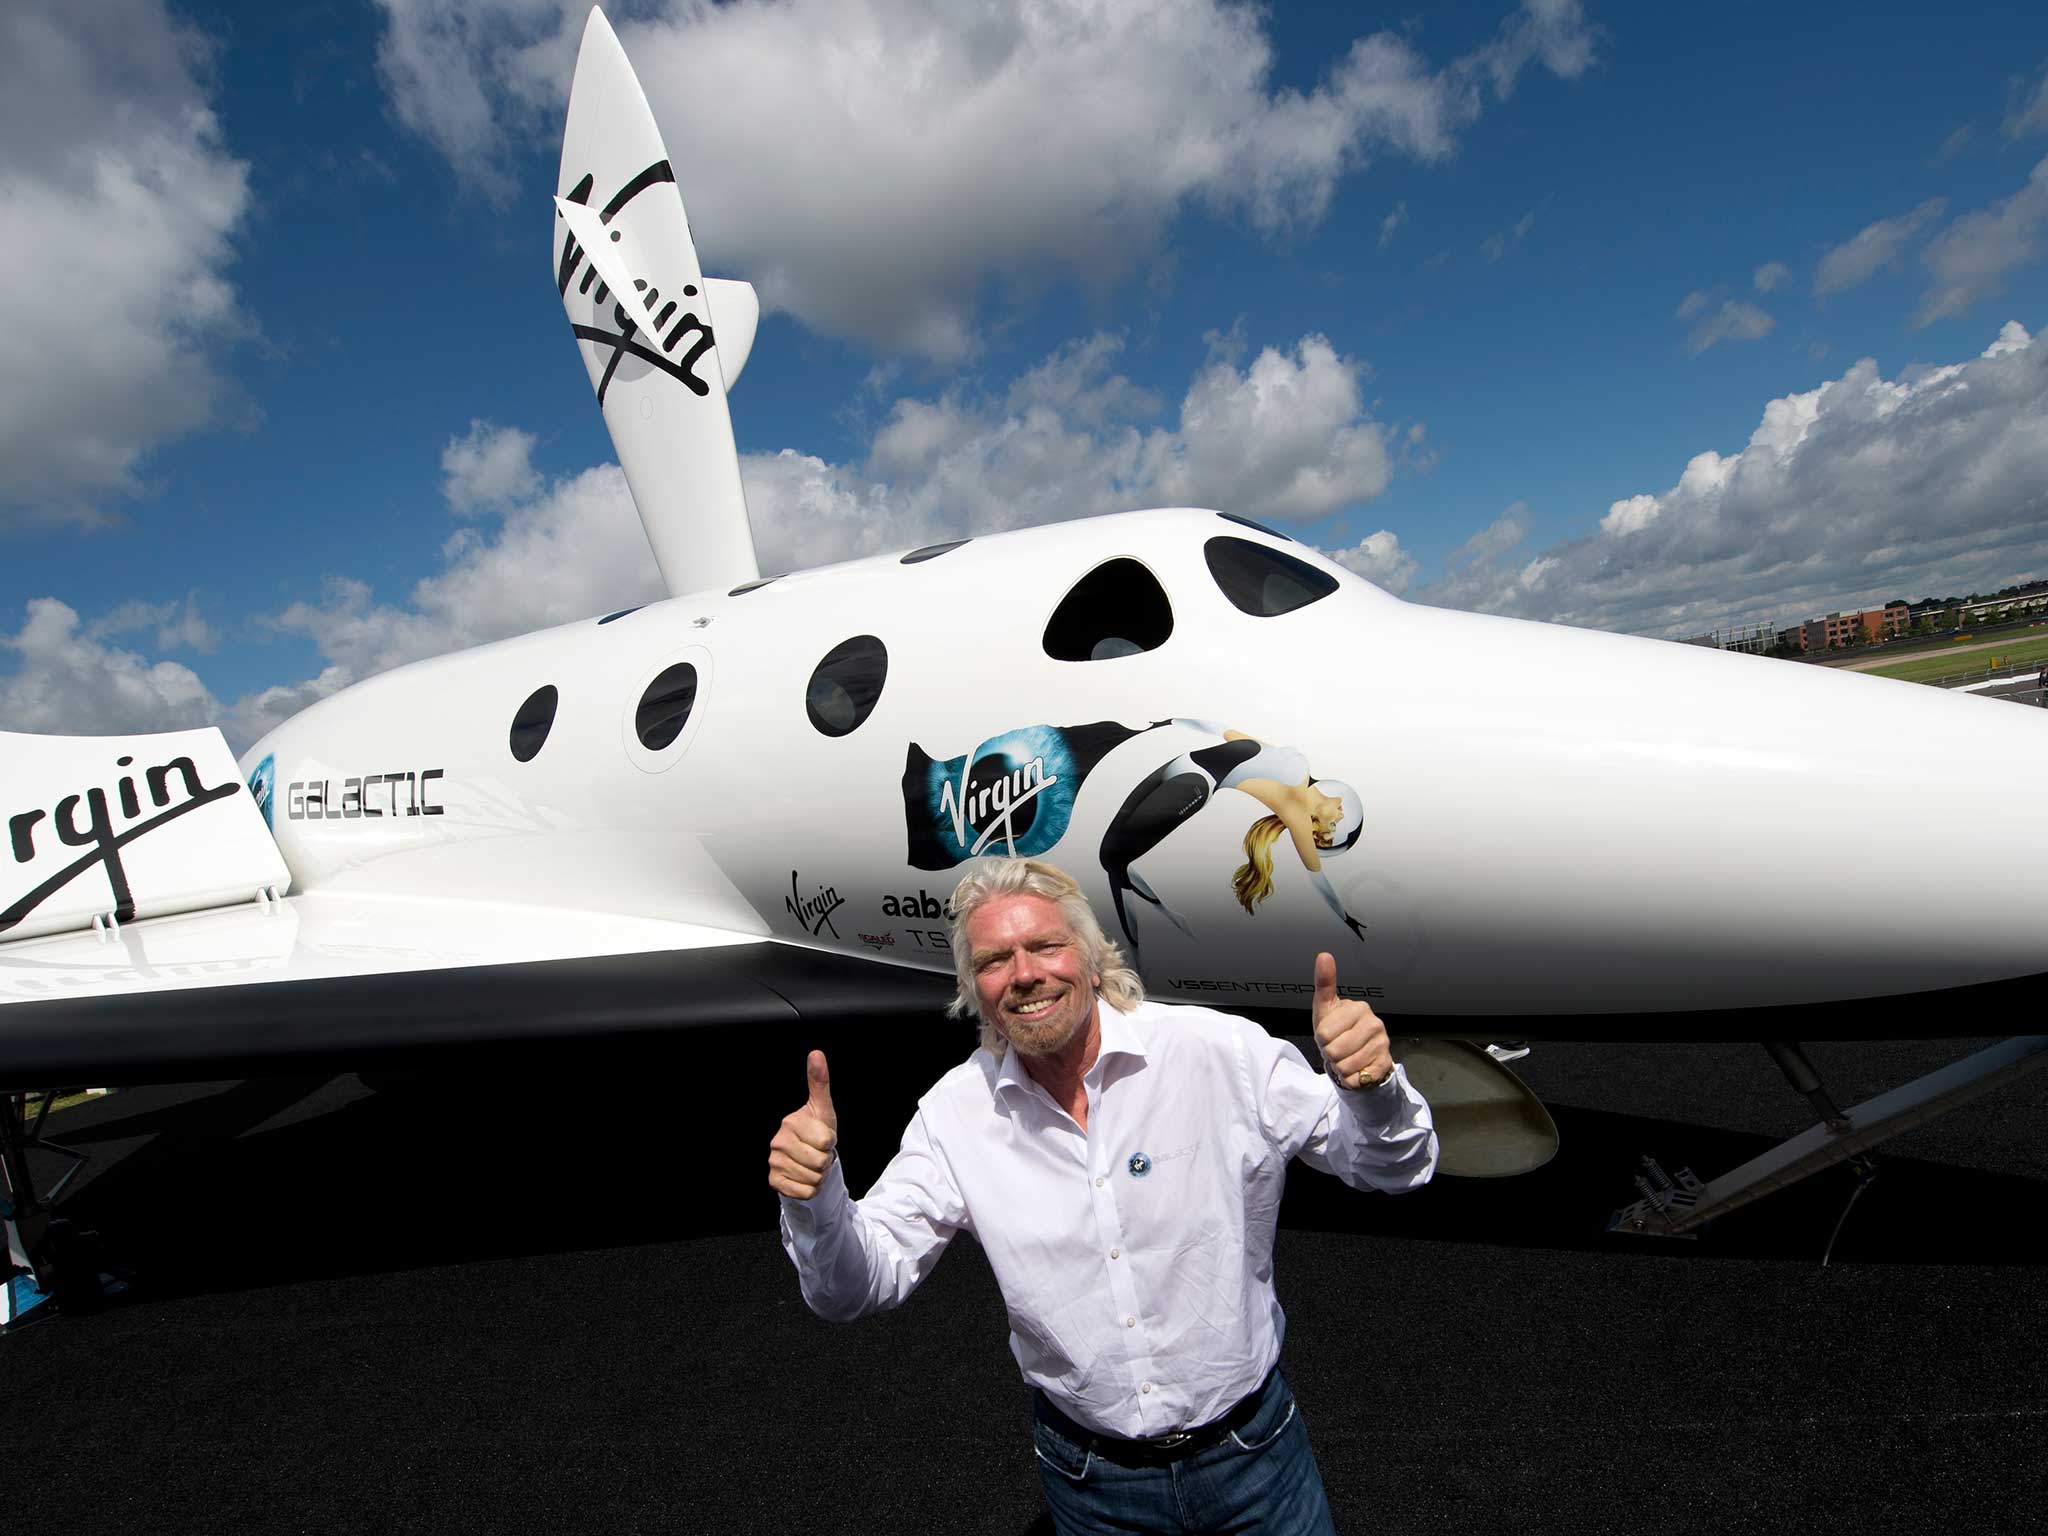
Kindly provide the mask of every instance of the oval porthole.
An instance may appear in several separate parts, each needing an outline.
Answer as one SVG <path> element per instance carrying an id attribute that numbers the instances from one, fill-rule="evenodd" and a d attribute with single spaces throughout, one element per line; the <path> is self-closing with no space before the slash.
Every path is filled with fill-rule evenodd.
<path id="1" fill-rule="evenodd" d="M 848 735 L 869 717 L 880 697 L 887 672 L 887 651 L 881 640 L 871 635 L 861 635 L 842 642 L 826 654 L 812 674 L 806 690 L 806 711 L 814 728 L 832 738 Z"/>
<path id="2" fill-rule="evenodd" d="M 667 667 L 647 686 L 636 709 L 635 728 L 640 743 L 649 751 L 660 751 L 670 746 L 682 732 L 697 698 L 698 676 L 695 666 L 685 662 Z"/>
<path id="3" fill-rule="evenodd" d="M 1258 617 L 1278 616 L 1313 603 L 1337 589 L 1337 578 L 1287 553 L 1255 542 L 1221 535 L 1205 542 L 1204 555 L 1210 571 L 1226 598 L 1243 613 Z"/>
<path id="4" fill-rule="evenodd" d="M 914 550 L 902 556 L 899 563 L 906 565 L 931 560 L 961 547 L 970 540 L 962 539 L 927 546 Z"/>
<path id="5" fill-rule="evenodd" d="M 1042 645 L 1049 656 L 1062 661 L 1099 661 L 1151 651 L 1164 643 L 1173 631 L 1173 617 L 1166 593 L 1152 572 L 1136 559 L 1118 558 L 1100 565 L 1083 577 L 1058 605 L 1045 630 Z"/>
<path id="6" fill-rule="evenodd" d="M 514 759 L 522 763 L 532 760 L 542 748 L 550 732 L 559 702 L 558 689 L 553 685 L 545 685 L 530 694 L 515 713 L 509 732 L 509 747 Z"/>

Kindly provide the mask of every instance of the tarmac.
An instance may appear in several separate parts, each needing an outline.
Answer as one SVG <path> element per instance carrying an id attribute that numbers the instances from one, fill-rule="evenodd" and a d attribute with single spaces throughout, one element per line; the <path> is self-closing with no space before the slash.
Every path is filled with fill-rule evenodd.
<path id="1" fill-rule="evenodd" d="M 880 1170 L 919 1091 L 969 1046 L 964 1026 L 916 1022 L 888 1032 L 681 1037 L 667 1061 L 609 1082 L 599 1061 L 541 1080 L 273 1080 L 126 1091 L 52 1116 L 51 1130 L 95 1159 L 65 1204 L 134 1285 L 102 1311 L 54 1316 L 0 1338 L 7 1421 L 0 1508 L 18 1531 L 837 1531 L 1046 1532 L 1021 1389 L 988 1266 L 966 1236 L 899 1312 L 845 1326 L 811 1316 L 775 1236 L 764 1144 L 803 1093 L 803 1049 L 828 1048 L 852 1187 Z M 2048 1307 L 2038 1234 L 2048 1222 L 2047 1071 L 1894 1141 L 1820 1263 L 1854 1183 L 1842 1167 L 1720 1220 L 1698 1241 L 1608 1234 L 1643 1153 L 1711 1178 L 1807 1125 L 1811 1114 L 1757 1046 L 1540 1044 L 1516 1068 L 1552 1108 L 1564 1145 L 1550 1166 L 1512 1181 L 1449 1180 L 1403 1198 L 1359 1194 L 1297 1167 L 1282 1212 L 1275 1271 L 1290 1325 L 1284 1356 L 1342 1530 L 1999 1531 L 2035 1528 L 2048 1475 Z M 1811 1046 L 1838 1100 L 1848 1105 L 1982 1045 L 1983 1040 Z"/>

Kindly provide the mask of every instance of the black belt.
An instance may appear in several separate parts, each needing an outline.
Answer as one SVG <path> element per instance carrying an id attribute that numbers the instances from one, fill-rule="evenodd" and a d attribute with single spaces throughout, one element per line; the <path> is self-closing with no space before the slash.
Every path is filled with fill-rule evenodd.
<path id="1" fill-rule="evenodd" d="M 1252 1422 L 1272 1386 L 1278 1370 L 1277 1364 L 1261 1384 L 1218 1419 L 1194 1428 L 1153 1438 L 1127 1439 L 1084 1427 L 1059 1410 L 1042 1391 L 1034 1390 L 1036 1412 L 1054 1431 L 1112 1461 L 1158 1464 L 1197 1454 L 1220 1443 L 1226 1436 Z"/>

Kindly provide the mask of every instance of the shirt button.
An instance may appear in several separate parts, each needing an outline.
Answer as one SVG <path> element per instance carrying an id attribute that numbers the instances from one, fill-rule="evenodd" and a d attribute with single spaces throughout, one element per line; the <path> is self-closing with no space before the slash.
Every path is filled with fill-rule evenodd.
<path id="1" fill-rule="evenodd" d="M 1146 1380 L 1141 1387 L 1141 1392 L 1145 1394 L 1150 1394 L 1153 1390 L 1153 1384 Z"/>
<path id="2" fill-rule="evenodd" d="M 1096 1187 L 1102 1187 L 1106 1181 L 1104 1176 L 1099 1176 L 1094 1180 Z"/>
<path id="3" fill-rule="evenodd" d="M 1113 1261 L 1120 1257 L 1120 1249 L 1111 1249 L 1109 1256 Z"/>
<path id="4" fill-rule="evenodd" d="M 1126 1324 L 1127 1328 L 1133 1328 L 1135 1325 L 1135 1316 L 1126 1317 Z"/>

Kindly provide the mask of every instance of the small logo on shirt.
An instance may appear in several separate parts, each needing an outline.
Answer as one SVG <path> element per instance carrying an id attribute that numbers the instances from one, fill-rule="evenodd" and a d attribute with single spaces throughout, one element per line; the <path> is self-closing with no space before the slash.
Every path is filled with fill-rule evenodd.
<path id="1" fill-rule="evenodd" d="M 1143 1178 L 1152 1170 L 1152 1160 L 1143 1152 L 1136 1152 L 1128 1159 L 1127 1168 L 1130 1175 L 1135 1178 Z"/>

